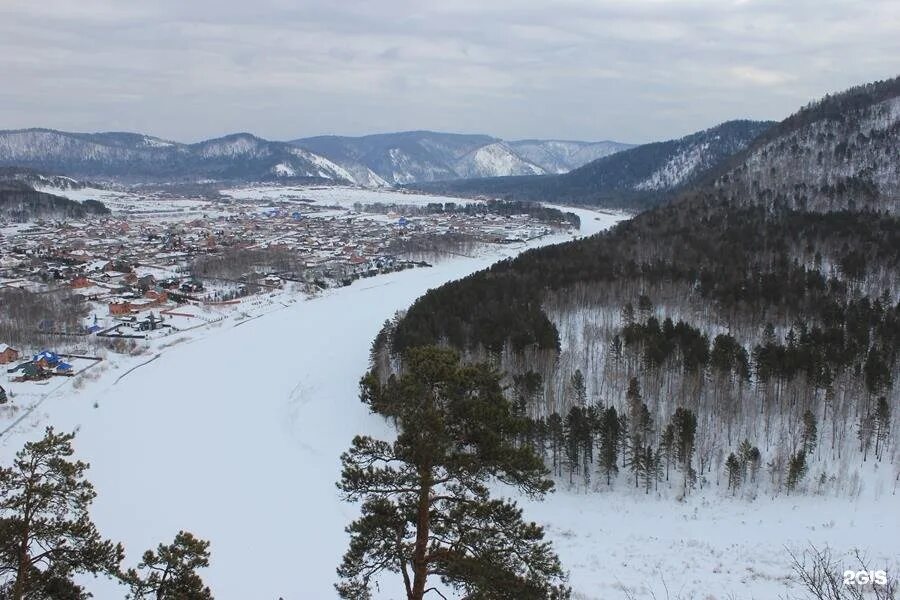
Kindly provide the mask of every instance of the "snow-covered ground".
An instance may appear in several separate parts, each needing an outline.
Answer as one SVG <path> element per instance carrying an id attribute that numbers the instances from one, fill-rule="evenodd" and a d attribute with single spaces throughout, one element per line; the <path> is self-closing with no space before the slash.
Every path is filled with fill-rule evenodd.
<path id="1" fill-rule="evenodd" d="M 125 542 L 130 565 L 147 549 L 185 529 L 211 541 L 212 565 L 204 575 L 218 599 L 334 599 L 335 569 L 347 544 L 343 528 L 354 518 L 357 508 L 339 501 L 334 484 L 339 475 L 339 456 L 356 433 L 390 437 L 388 424 L 367 412 L 358 399 L 358 381 L 367 366 L 369 345 L 383 322 L 427 290 L 523 250 L 524 245 L 370 279 L 240 321 L 228 319 L 213 327 L 170 338 L 141 357 L 123 359 L 80 387 L 68 382 L 0 439 L 0 463 L 6 464 L 26 440 L 37 438 L 47 423 L 63 430 L 77 429 L 76 454 L 91 463 L 90 477 L 99 493 L 92 512 L 104 536 Z M 826 542 L 842 550 L 858 542 L 880 557 L 897 553 L 898 511 L 894 496 L 875 505 L 801 498 L 773 502 L 711 502 L 699 494 L 683 504 L 615 494 L 584 495 L 563 490 L 540 505 L 527 504 L 527 515 L 547 525 L 581 598 L 621 598 L 624 588 L 651 589 L 662 599 L 662 581 L 683 598 L 776 598 L 788 569 L 784 545 Z M 605 229 L 622 217 L 579 209 L 585 234 Z M 124 590 L 106 581 L 89 582 L 89 588 L 99 600 L 123 597 Z M 396 581 L 386 580 L 380 597 L 400 598 Z"/>
<path id="2" fill-rule="evenodd" d="M 468 204 L 477 201 L 449 197 L 382 189 L 369 189 L 347 186 L 308 186 L 255 185 L 222 189 L 221 194 L 238 200 L 282 200 L 292 198 L 298 200 L 310 200 L 321 206 L 339 206 L 343 208 L 352 208 L 355 203 L 368 204 L 380 203 L 385 204 L 424 206 L 430 203 L 443 202 L 454 202 L 458 204 Z"/>

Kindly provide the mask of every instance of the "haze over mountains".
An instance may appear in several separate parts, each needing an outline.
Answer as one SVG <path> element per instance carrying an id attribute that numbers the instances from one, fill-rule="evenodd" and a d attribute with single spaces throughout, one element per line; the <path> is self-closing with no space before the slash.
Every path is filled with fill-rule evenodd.
<path id="1" fill-rule="evenodd" d="M 508 142 L 488 136 L 414 132 L 384 134 L 354 138 L 331 136 L 296 140 L 289 143 L 265 140 L 248 133 L 238 133 L 193 144 L 185 144 L 136 133 L 74 133 L 43 129 L 0 131 L 0 166 L 17 166 L 81 177 L 132 182 L 194 182 L 199 180 L 264 181 L 290 178 L 342 182 L 371 186 L 381 186 L 430 180 L 563 172 L 630 146 L 616 142 L 528 141 Z"/>

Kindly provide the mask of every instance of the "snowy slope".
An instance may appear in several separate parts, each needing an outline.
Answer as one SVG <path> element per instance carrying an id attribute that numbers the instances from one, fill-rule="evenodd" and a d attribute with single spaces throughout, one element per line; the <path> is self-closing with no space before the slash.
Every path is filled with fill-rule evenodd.
<path id="1" fill-rule="evenodd" d="M 596 142 L 589 142 L 554 140 L 522 140 L 507 143 L 521 157 L 541 167 L 548 173 L 564 173 L 598 159 L 632 147 L 633 145 L 610 141 Z"/>
<path id="2" fill-rule="evenodd" d="M 244 132 L 188 145 L 139 134 L 119 133 L 81 134 L 38 129 L 0 131 L 0 166 L 25 167 L 81 177 L 133 181 L 193 181 L 204 180 L 255 181 L 291 177 L 314 178 L 351 182 L 356 181 L 349 172 L 326 158 L 286 143 L 269 141 Z"/>
<path id="3" fill-rule="evenodd" d="M 634 185 L 634 189 L 655 191 L 675 188 L 687 181 L 706 165 L 705 161 L 710 145 L 706 140 L 680 149 L 670 157 L 649 176 Z"/>
<path id="4" fill-rule="evenodd" d="M 521 158 L 505 144 L 498 142 L 481 147 L 466 155 L 457 162 L 454 169 L 457 175 L 464 178 L 476 178 L 521 175 L 535 175 L 546 174 L 545 170 L 538 166 Z"/>
<path id="5" fill-rule="evenodd" d="M 427 131 L 411 131 L 358 137 L 324 136 L 294 140 L 292 144 L 315 152 L 342 166 L 356 176 L 358 183 L 364 183 L 361 173 L 368 170 L 389 183 L 400 184 L 458 179 L 553 173 L 563 173 L 601 157 L 632 146 L 615 142 L 591 142 L 548 140 L 522 140 L 510 142 L 484 135 L 451 134 Z"/>
<path id="6" fill-rule="evenodd" d="M 717 185 L 722 189 L 733 188 L 732 194 L 739 202 L 752 197 L 773 198 L 781 195 L 792 203 L 803 197 L 804 207 L 799 202 L 794 206 L 818 211 L 841 210 L 849 207 L 900 212 L 900 96 L 896 95 L 869 105 L 864 103 L 843 109 L 840 119 L 831 118 L 830 111 L 818 116 L 814 107 L 805 117 L 814 120 L 804 126 L 786 131 L 751 148 L 741 165 L 729 173 L 728 181 L 719 181 Z M 837 193 L 819 193 L 826 187 L 836 189 Z"/>

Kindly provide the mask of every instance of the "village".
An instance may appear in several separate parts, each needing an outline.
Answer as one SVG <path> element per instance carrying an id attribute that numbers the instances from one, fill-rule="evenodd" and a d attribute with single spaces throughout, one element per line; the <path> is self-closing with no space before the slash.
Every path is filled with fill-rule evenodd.
<path id="1" fill-rule="evenodd" d="M 426 268 L 441 257 L 470 254 L 487 245 L 518 243 L 572 230 L 572 224 L 524 215 L 420 210 L 446 199 L 345 188 L 263 188 L 225 190 L 218 196 L 179 197 L 169 192 L 113 192 L 106 190 L 76 190 L 76 198 L 98 198 L 112 210 L 110 215 L 80 222 L 0 223 L 0 320 L 0 404 L 10 400 L 9 388 L 44 384 L 57 377 L 71 377 L 97 365 L 104 350 L 134 352 L 147 342 L 216 323 L 233 313 L 247 314 L 254 306 L 283 304 L 364 278 L 410 268 Z"/>

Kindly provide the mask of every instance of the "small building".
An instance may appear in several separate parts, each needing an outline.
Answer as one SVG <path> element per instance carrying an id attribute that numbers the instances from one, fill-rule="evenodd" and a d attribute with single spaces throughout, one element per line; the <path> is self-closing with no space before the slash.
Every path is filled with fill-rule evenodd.
<path id="1" fill-rule="evenodd" d="M 70 283 L 70 287 L 73 289 L 79 289 L 83 288 L 90 287 L 92 284 L 88 278 L 83 276 L 76 276 Z"/>
<path id="2" fill-rule="evenodd" d="M 56 366 L 55 369 L 57 373 L 62 374 L 70 375 L 74 373 L 73 368 L 71 364 L 60 361 Z"/>
<path id="3" fill-rule="evenodd" d="M 62 362 L 58 354 L 48 350 L 43 350 L 37 354 L 34 355 L 31 362 L 44 370 L 54 368 Z"/>
<path id="4" fill-rule="evenodd" d="M 132 312 L 132 306 L 130 302 L 126 301 L 120 302 L 113 302 L 109 304 L 109 314 L 116 316 L 127 315 Z"/>
<path id="5" fill-rule="evenodd" d="M 20 353 L 19 351 L 5 344 L 0 343 L 0 364 L 8 364 L 16 361 L 19 359 Z"/>

